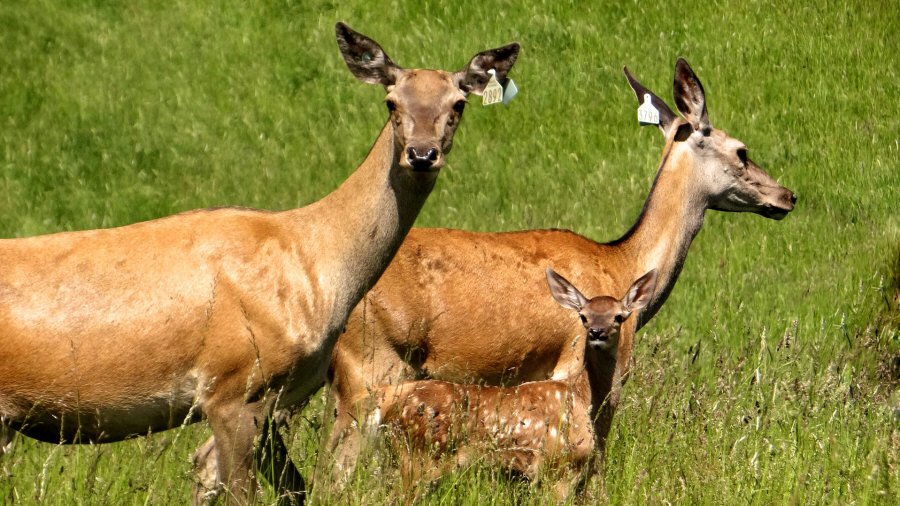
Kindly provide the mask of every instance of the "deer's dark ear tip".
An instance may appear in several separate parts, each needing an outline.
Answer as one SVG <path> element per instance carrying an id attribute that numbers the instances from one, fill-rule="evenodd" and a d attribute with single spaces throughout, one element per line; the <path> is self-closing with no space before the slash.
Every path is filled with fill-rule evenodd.
<path id="1" fill-rule="evenodd" d="M 497 55 L 501 58 L 511 58 L 509 57 L 517 58 L 519 53 L 521 49 L 521 45 L 517 42 L 513 42 L 509 44 L 500 48 L 496 51 Z"/>
<path id="2" fill-rule="evenodd" d="M 693 74 L 692 68 L 684 57 L 679 57 L 676 62 L 676 72 L 680 73 Z"/>
<path id="3" fill-rule="evenodd" d="M 338 39 L 347 39 L 352 38 L 353 34 L 356 32 L 345 23 L 341 21 L 337 21 L 335 25 L 335 33 Z"/>

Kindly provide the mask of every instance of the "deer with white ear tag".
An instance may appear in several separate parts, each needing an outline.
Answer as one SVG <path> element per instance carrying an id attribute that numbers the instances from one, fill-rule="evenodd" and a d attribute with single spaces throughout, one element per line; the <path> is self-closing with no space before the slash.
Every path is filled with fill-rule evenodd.
<path id="1" fill-rule="evenodd" d="M 590 417 L 590 390 L 582 375 L 575 374 L 569 379 L 528 382 L 512 388 L 458 384 L 434 380 L 424 380 L 383 387 L 375 392 L 376 403 L 367 424 L 369 429 L 388 428 L 392 434 L 392 446 L 399 457 L 404 484 L 410 491 L 421 480 L 428 482 L 455 466 L 465 466 L 475 462 L 486 462 L 532 479 L 548 477 L 554 479 L 556 495 L 562 500 L 586 477 L 587 463 L 593 454 L 595 440 Z M 559 305 L 577 313 L 584 330 L 574 344 L 583 365 L 585 349 L 589 347 L 614 360 L 621 326 L 632 314 L 646 306 L 655 287 L 656 271 L 650 271 L 634 282 L 623 297 L 599 296 L 588 299 L 567 280 L 548 267 L 546 273 L 551 295 Z"/>
<path id="2" fill-rule="evenodd" d="M 797 197 L 752 161 L 745 143 L 710 124 L 705 90 L 685 59 L 676 62 L 673 90 L 679 115 L 625 70 L 630 93 L 649 108 L 639 121 L 656 125 L 664 140 L 655 180 L 637 221 L 617 239 L 603 244 L 567 230 L 532 230 L 505 232 L 478 232 L 448 229 L 413 229 L 382 277 L 351 315 L 335 349 L 329 374 L 338 415 L 331 440 L 332 447 L 356 444 L 342 429 L 367 416 L 351 410 L 370 390 L 414 378 L 505 385 L 563 377 L 580 368 L 570 341 L 582 329 L 543 294 L 543 268 L 549 265 L 565 266 L 569 278 L 588 293 L 623 293 L 636 278 L 655 268 L 659 282 L 645 307 L 626 320 L 616 344 L 617 358 L 611 363 L 590 348 L 583 373 L 591 384 L 593 419 L 598 450 L 602 450 L 631 364 L 635 333 L 662 308 L 678 279 L 693 243 L 711 210 L 750 213 L 780 221 L 793 210 Z M 428 283 L 412 283 L 408 281 L 427 278 Z"/>

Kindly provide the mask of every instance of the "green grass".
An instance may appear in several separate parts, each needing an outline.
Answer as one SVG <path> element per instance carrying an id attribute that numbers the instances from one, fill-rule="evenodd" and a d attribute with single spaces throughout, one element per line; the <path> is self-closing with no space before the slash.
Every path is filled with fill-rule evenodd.
<path id="1" fill-rule="evenodd" d="M 651 184 L 663 144 L 658 132 L 637 127 L 634 98 L 620 70 L 625 64 L 649 87 L 668 99 L 676 56 L 686 56 L 704 83 L 712 122 L 748 144 L 753 159 L 801 197 L 796 210 L 781 223 L 751 216 L 710 212 L 674 291 L 663 310 L 638 336 L 635 373 L 627 385 L 611 434 L 603 481 L 591 483 L 590 494 L 614 503 L 889 503 L 900 494 L 900 333 L 896 294 L 900 285 L 900 38 L 897 6 L 882 2 L 793 4 L 748 1 L 686 4 L 466 1 L 447 2 L 291 1 L 241 2 L 84 2 L 6 0 L 0 7 L 0 235 L 10 237 L 120 225 L 201 207 L 231 204 L 281 210 L 310 203 L 336 187 L 362 160 L 386 117 L 380 88 L 361 85 L 348 73 L 334 43 L 333 24 L 338 19 L 377 39 L 399 65 L 456 69 L 477 51 L 518 39 L 524 48 L 512 73 L 522 93 L 509 107 L 482 108 L 474 98 L 457 135 L 454 152 L 417 224 L 481 230 L 564 227 L 601 241 L 616 238 L 635 220 Z M 191 483 L 189 456 L 209 430 L 200 424 L 128 442 L 103 446 L 59 447 L 19 438 L 13 451 L 0 460 L 0 503 L 101 504 L 166 504 L 187 502 Z M 542 491 L 475 467 L 442 480 L 424 502 L 431 504 L 542 504 L 548 499 Z M 320 482 L 313 496 L 322 502 L 389 503 L 397 492 L 393 469 L 371 458 L 342 497 Z M 295 458 L 307 477 L 315 463 L 322 412 L 321 392 L 291 430 Z"/>

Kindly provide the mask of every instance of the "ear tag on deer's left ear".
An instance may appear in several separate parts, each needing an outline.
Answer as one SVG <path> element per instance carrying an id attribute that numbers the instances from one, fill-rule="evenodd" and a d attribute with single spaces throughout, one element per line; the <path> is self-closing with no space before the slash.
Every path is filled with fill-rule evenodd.
<path id="1" fill-rule="evenodd" d="M 503 98 L 503 88 L 498 81 L 496 77 L 496 72 L 493 68 L 487 71 L 491 76 L 482 94 L 482 100 L 483 106 L 491 105 L 502 102 Z"/>
<path id="2" fill-rule="evenodd" d="M 518 93 L 518 89 L 514 81 L 510 78 L 507 82 L 503 95 L 502 103 L 507 106 Z"/>
<path id="3" fill-rule="evenodd" d="M 650 94 L 644 94 L 644 103 L 639 106 L 637 113 L 638 119 L 641 126 L 652 125 L 659 125 L 659 111 L 652 105 Z"/>

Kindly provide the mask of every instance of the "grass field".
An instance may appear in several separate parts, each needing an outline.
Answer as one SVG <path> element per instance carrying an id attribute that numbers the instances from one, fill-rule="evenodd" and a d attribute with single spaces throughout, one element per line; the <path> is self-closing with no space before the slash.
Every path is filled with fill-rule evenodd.
<path id="1" fill-rule="evenodd" d="M 620 70 L 625 63 L 647 87 L 670 100 L 674 61 L 685 55 L 705 85 L 711 122 L 748 144 L 752 159 L 800 196 L 796 210 L 781 223 L 749 215 L 710 212 L 671 297 L 658 316 L 637 335 L 635 372 L 626 387 L 610 438 L 603 482 L 592 483 L 588 493 L 612 503 L 889 504 L 900 495 L 900 78 L 900 11 L 896 2 L 767 3 L 751 1 L 680 4 L 624 1 L 601 6 L 590 2 L 394 1 L 375 6 L 372 1 L 139 2 L 3 0 L 0 11 L 0 235 L 12 237 L 121 225 L 203 207 L 229 204 L 281 210 L 310 203 L 335 188 L 362 160 L 386 118 L 380 87 L 360 85 L 347 71 L 334 43 L 333 24 L 339 19 L 378 40 L 400 66 L 460 69 L 475 52 L 518 39 L 524 49 L 511 75 L 522 90 L 512 105 L 483 108 L 473 98 L 440 181 L 416 224 L 480 230 L 563 227 L 600 241 L 615 239 L 633 223 L 650 188 L 663 144 L 657 131 L 637 127 L 634 98 Z M 123 443 L 73 448 L 20 439 L 0 461 L 0 504 L 180 504 L 190 500 L 190 453 L 210 433 L 204 423 Z M 431 504 L 544 504 L 549 498 L 539 488 L 503 479 L 489 469 L 472 468 L 442 480 L 424 502 Z M 312 497 L 322 503 L 390 503 L 397 491 L 392 469 L 375 461 L 362 469 L 343 495 L 318 482 Z M 320 393 L 292 426 L 293 456 L 307 477 L 315 463 L 324 393 Z"/>

